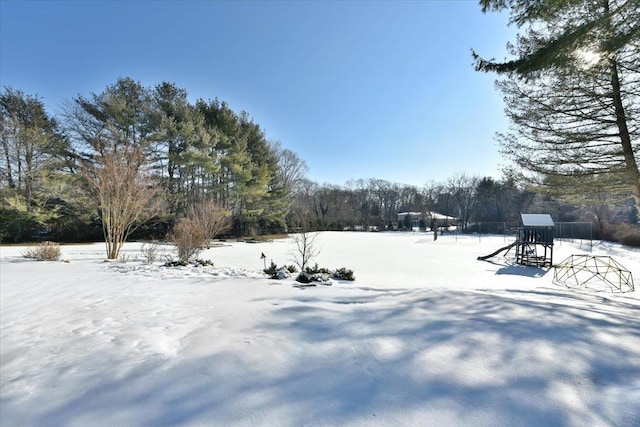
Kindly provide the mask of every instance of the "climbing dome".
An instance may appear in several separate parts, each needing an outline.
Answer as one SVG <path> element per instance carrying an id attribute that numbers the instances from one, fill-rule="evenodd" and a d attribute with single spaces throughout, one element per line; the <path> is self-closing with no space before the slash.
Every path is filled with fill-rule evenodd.
<path id="1" fill-rule="evenodd" d="M 593 289 L 598 291 L 609 290 L 612 292 L 630 292 L 634 291 L 634 287 L 633 278 L 631 272 L 609 256 L 571 255 L 555 267 L 553 283 L 564 285 L 570 288 L 581 287 Z"/>

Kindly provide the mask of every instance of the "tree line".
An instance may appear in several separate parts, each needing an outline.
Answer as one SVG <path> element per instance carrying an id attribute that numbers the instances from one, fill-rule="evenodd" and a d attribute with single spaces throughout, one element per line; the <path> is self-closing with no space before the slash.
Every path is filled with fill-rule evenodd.
<path id="1" fill-rule="evenodd" d="M 496 178 L 475 176 L 459 173 L 442 182 L 431 182 L 421 186 L 394 183 L 380 179 L 352 180 L 343 185 L 319 184 L 303 178 L 294 189 L 292 205 L 287 224 L 295 230 L 307 228 L 317 230 L 390 230 L 407 229 L 408 225 L 398 221 L 398 213 L 407 212 L 420 213 L 425 219 L 430 211 L 457 218 L 451 223 L 464 232 L 477 231 L 478 224 L 484 224 L 484 229 L 489 230 L 492 225 L 502 231 L 502 223 L 517 224 L 523 212 L 550 213 L 557 222 L 593 222 L 597 230 L 604 231 L 609 223 L 633 223 L 635 216 L 635 208 L 631 200 L 613 200 L 605 194 L 577 203 L 536 191 L 511 177 Z M 431 224 L 425 223 L 424 227 L 429 228 Z"/>
<path id="2" fill-rule="evenodd" d="M 301 230 L 388 229 L 403 228 L 396 219 L 399 212 L 436 212 L 458 218 L 462 230 L 472 230 L 475 222 L 517 222 L 519 213 L 527 211 L 552 212 L 559 221 L 587 220 L 600 222 L 632 220 L 636 212 L 628 199 L 611 199 L 608 192 L 591 191 L 591 197 L 580 202 L 567 203 L 526 186 L 509 175 L 499 179 L 458 174 L 441 183 L 432 182 L 420 187 L 396 183 L 374 178 L 348 181 L 345 185 L 320 184 L 306 178 L 306 162 L 276 141 L 268 141 L 262 128 L 244 112 L 236 113 L 222 100 L 188 102 L 187 91 L 167 82 L 148 88 L 130 78 L 121 78 L 100 93 L 77 97 L 64 105 L 59 116 L 50 116 L 40 98 L 7 87 L 0 95 L 1 120 L 0 125 L 0 235 L 3 241 L 18 242 L 41 240 L 77 241 L 105 239 L 110 257 L 116 257 L 120 246 L 127 238 L 164 239 L 189 212 L 207 204 L 217 217 L 230 217 L 230 234 L 241 236 Z"/>
<path id="3" fill-rule="evenodd" d="M 1 150 L 0 177 L 0 231 L 4 240 L 25 241 L 45 233 L 64 240 L 79 240 L 100 237 L 103 223 L 128 217 L 124 224 L 114 225 L 111 231 L 130 226 L 126 233 L 163 236 L 188 207 L 200 201 L 213 201 L 232 215 L 234 234 L 253 234 L 262 229 L 283 228 L 291 202 L 289 196 L 292 184 L 303 171 L 304 163 L 295 154 L 278 143 L 267 141 L 265 133 L 245 112 L 236 113 L 224 102 L 219 99 L 189 103 L 186 90 L 165 82 L 151 88 L 129 78 L 120 78 L 101 93 L 78 97 L 65 104 L 60 115 L 50 116 L 40 98 L 6 87 L 0 96 L 1 119 L 0 126 Z"/>
<path id="4" fill-rule="evenodd" d="M 470 230 L 473 222 L 515 222 L 520 212 L 549 212 L 559 221 L 593 221 L 606 238 L 606 223 L 637 223 L 640 219 L 640 30 L 640 1 L 630 0 L 478 0 L 483 12 L 506 11 L 519 30 L 515 43 L 507 45 L 512 59 L 502 61 L 486 60 L 473 50 L 476 71 L 498 73 L 497 88 L 503 95 L 510 128 L 496 137 L 511 166 L 500 179 L 459 174 L 442 183 L 430 183 L 421 187 L 392 183 L 380 179 L 354 180 L 342 185 L 319 184 L 306 179 L 306 163 L 278 142 L 267 140 L 264 130 L 245 112 L 235 112 L 222 100 L 188 102 L 187 91 L 167 82 L 148 88 L 130 78 L 121 78 L 100 93 L 77 97 L 65 105 L 61 114 L 49 115 L 39 98 L 8 87 L 0 94 L 0 238 L 7 241 L 27 241 L 46 237 L 61 240 L 105 239 L 111 242 L 114 255 L 125 238 L 162 238 L 186 226 L 201 223 L 203 229 L 219 229 L 200 218 L 203 206 L 209 206 L 234 236 L 302 229 L 337 230 L 348 228 L 397 228 L 397 213 L 434 211 L 458 218 L 462 230 Z M 640 232 L 635 231 L 635 242 L 640 245 Z"/>

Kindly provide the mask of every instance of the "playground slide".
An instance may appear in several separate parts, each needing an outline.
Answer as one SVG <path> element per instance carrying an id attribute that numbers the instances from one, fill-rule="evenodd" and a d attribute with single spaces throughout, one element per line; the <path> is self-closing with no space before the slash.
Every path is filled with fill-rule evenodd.
<path id="1" fill-rule="evenodd" d="M 501 252 L 503 251 L 507 251 L 507 252 L 517 244 L 517 241 L 506 246 L 501 248 L 490 254 L 485 256 L 480 256 L 476 259 L 481 260 L 486 260 L 495 256 Z"/>

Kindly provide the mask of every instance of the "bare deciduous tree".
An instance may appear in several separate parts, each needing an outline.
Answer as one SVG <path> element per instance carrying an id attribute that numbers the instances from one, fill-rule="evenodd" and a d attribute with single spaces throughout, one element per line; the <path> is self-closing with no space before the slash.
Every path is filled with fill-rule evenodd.
<path id="1" fill-rule="evenodd" d="M 280 180 L 287 193 L 291 193 L 305 178 L 308 167 L 305 161 L 301 159 L 296 153 L 288 149 L 282 147 L 280 141 L 275 141 L 270 143 L 278 161 L 278 171 Z"/>
<path id="2" fill-rule="evenodd" d="M 96 156 L 94 163 L 84 168 L 83 173 L 97 199 L 103 230 L 107 254 L 107 259 L 117 259 L 122 247 L 132 232 L 157 212 L 159 206 L 155 202 L 156 190 L 149 182 L 144 172 L 144 154 L 140 148 L 120 151 L 105 151 L 100 156 Z"/>
<path id="3" fill-rule="evenodd" d="M 319 255 L 320 251 L 316 241 L 318 233 L 312 233 L 305 231 L 291 236 L 296 246 L 295 252 L 293 255 L 294 261 L 301 271 L 305 271 L 305 269 L 313 258 Z"/>
<path id="4" fill-rule="evenodd" d="M 466 229 L 471 218 L 476 197 L 479 178 L 474 176 L 469 176 L 464 173 L 458 174 L 448 180 L 447 186 L 448 188 L 448 192 L 452 195 L 455 202 L 458 206 L 459 211 L 458 216 L 463 228 Z"/>

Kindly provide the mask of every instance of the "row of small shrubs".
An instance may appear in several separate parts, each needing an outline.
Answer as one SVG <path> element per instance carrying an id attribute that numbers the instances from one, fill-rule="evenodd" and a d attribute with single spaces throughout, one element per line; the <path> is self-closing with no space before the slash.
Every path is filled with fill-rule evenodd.
<path id="1" fill-rule="evenodd" d="M 213 267 L 214 265 L 211 260 L 199 259 L 195 259 L 190 261 L 183 259 L 176 260 L 170 260 L 164 263 L 163 267 L 184 267 L 190 265 L 197 267 Z"/>
<path id="2" fill-rule="evenodd" d="M 319 267 L 317 263 L 312 267 L 306 267 L 303 271 L 298 274 L 296 280 L 301 283 L 320 282 L 325 282 L 332 278 L 339 280 L 355 281 L 355 277 L 353 271 L 344 267 L 332 271 L 326 268 Z M 23 257 L 42 261 L 59 261 L 62 255 L 60 245 L 53 242 L 47 241 L 38 244 L 37 246 L 26 249 L 23 253 Z M 278 267 L 272 260 L 270 266 L 263 270 L 271 279 L 284 279 L 298 272 L 296 265 L 286 265 L 282 267 Z M 212 260 L 197 259 L 190 261 L 182 259 L 168 261 L 163 265 L 166 267 L 175 267 L 192 265 L 199 267 L 214 266 Z M 155 260 L 155 252 L 156 246 L 153 251 L 153 259 L 147 259 L 148 262 Z"/>
<path id="3" fill-rule="evenodd" d="M 36 245 L 35 247 L 31 247 L 25 250 L 22 254 L 24 258 L 34 259 L 38 261 L 59 261 L 62 255 L 60 245 L 54 242 L 46 241 Z"/>
<path id="4" fill-rule="evenodd" d="M 326 282 L 331 278 L 341 280 L 354 281 L 355 277 L 353 271 L 344 267 L 333 271 L 318 266 L 316 263 L 314 267 L 307 267 L 297 275 L 296 280 L 301 283 L 322 282 Z M 279 267 L 272 260 L 270 266 L 263 270 L 270 278 L 279 280 L 290 277 L 293 274 L 297 273 L 299 269 L 294 265 L 287 265 Z"/>

